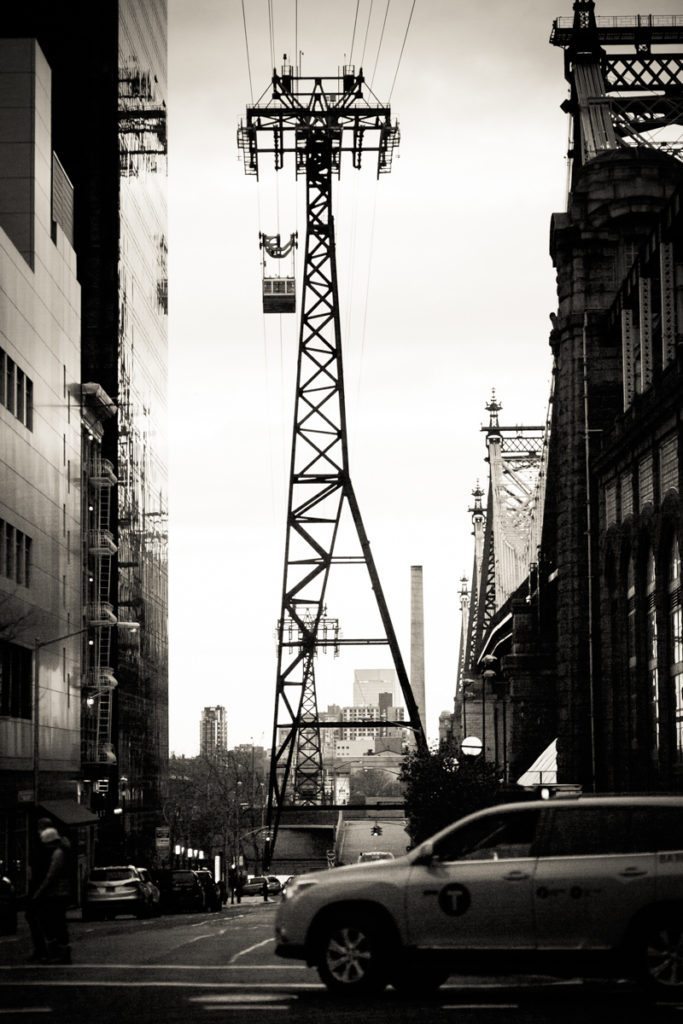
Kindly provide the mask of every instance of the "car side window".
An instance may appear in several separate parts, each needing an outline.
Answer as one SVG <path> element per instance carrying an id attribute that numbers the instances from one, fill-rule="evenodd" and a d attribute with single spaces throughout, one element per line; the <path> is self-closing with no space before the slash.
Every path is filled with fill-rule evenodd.
<path id="1" fill-rule="evenodd" d="M 631 826 L 632 807 L 584 807 L 574 806 L 557 806 L 553 808 L 545 853 L 548 857 L 589 856 L 612 854 L 628 854 L 633 852 L 633 834 Z"/>
<path id="2" fill-rule="evenodd" d="M 436 857 L 443 862 L 524 858 L 535 855 L 535 842 L 539 818 L 539 811 L 535 810 L 507 812 L 488 815 L 463 827 L 455 829 L 435 844 L 434 851 Z"/>
<path id="3" fill-rule="evenodd" d="M 637 806 L 632 809 L 632 837 L 634 852 L 658 852 L 683 851 L 683 813 L 680 807 L 671 807 L 657 806 L 651 807 Z"/>

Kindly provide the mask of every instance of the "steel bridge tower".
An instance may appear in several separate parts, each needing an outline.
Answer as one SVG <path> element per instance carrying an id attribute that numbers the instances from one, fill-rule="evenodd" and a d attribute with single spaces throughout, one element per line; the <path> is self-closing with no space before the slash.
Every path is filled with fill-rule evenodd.
<path id="1" fill-rule="evenodd" d="M 315 653 L 330 646 L 388 644 L 405 702 L 409 721 L 383 724 L 411 726 L 419 748 L 427 746 L 423 729 L 387 607 L 350 476 L 348 452 L 331 180 L 340 174 L 342 153 L 350 153 L 353 167 L 360 170 L 364 154 L 377 153 L 377 175 L 388 173 L 400 133 L 388 107 L 380 104 L 364 83 L 363 73 L 348 65 L 335 77 L 304 77 L 286 63 L 279 74 L 274 70 L 270 97 L 249 107 L 237 133 L 246 173 L 258 176 L 260 155 L 273 155 L 276 171 L 283 168 L 285 155 L 293 155 L 296 175 L 305 174 L 307 198 L 304 268 L 281 611 L 277 631 L 278 661 L 267 818 L 270 849 L 265 861 L 271 859 L 293 770 L 293 804 L 320 808 L 324 800 L 320 730 L 348 724 L 318 720 L 315 684 Z M 337 624 L 326 616 L 325 598 L 332 566 L 358 564 L 366 566 L 385 636 L 339 639 Z M 350 511 L 362 554 L 344 555 L 335 548 L 343 509 Z M 353 725 L 378 725 L 368 720 Z"/>

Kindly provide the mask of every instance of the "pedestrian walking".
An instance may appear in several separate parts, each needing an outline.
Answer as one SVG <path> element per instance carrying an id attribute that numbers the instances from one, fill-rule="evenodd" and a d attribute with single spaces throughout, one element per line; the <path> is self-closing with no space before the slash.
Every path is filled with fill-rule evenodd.
<path id="1" fill-rule="evenodd" d="M 262 893 L 264 902 L 268 902 L 268 881 L 266 877 L 264 877 L 262 885 Z"/>
<path id="2" fill-rule="evenodd" d="M 228 886 L 230 894 L 230 901 L 232 905 L 236 902 L 241 903 L 241 888 L 239 884 L 239 874 L 235 865 L 233 863 L 228 870 Z"/>
<path id="3" fill-rule="evenodd" d="M 69 881 L 70 844 L 47 819 L 41 819 L 38 824 L 39 844 L 26 913 L 33 944 L 32 962 L 71 963 L 71 953 L 66 914 L 70 894 Z"/>

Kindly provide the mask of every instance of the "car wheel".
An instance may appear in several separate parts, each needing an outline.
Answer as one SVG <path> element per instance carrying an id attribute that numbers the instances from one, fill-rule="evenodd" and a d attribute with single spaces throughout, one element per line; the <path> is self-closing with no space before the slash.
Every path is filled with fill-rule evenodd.
<path id="1" fill-rule="evenodd" d="M 379 929 L 363 916 L 349 913 L 335 917 L 324 926 L 320 935 L 318 967 L 319 976 L 329 990 L 338 995 L 351 996 L 361 996 L 381 991 L 387 982 L 386 952 Z"/>
<path id="2" fill-rule="evenodd" d="M 647 986 L 658 994 L 673 993 L 679 995 L 683 989 L 683 915 L 671 912 L 654 917 L 645 925 L 639 945 L 639 973 Z"/>

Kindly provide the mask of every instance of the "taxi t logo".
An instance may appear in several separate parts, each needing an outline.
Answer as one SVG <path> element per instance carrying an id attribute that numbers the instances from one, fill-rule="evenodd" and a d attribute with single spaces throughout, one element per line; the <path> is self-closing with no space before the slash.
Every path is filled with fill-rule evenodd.
<path id="1" fill-rule="evenodd" d="M 459 916 L 465 913 L 468 909 L 470 905 L 470 895 L 467 889 L 462 885 L 458 883 L 450 883 L 442 888 L 439 894 L 438 900 L 441 910 L 449 916 Z"/>

